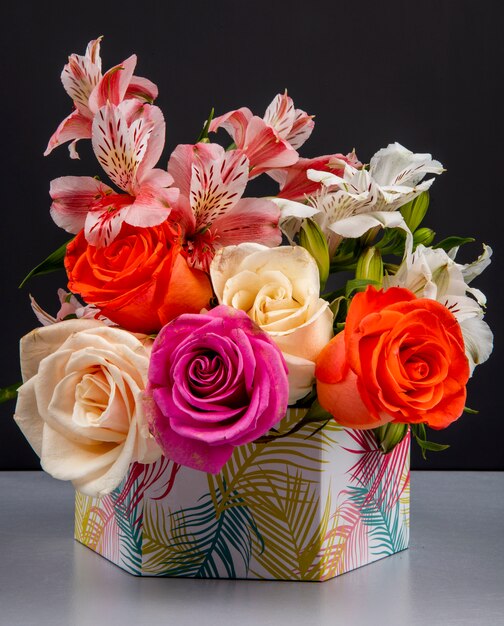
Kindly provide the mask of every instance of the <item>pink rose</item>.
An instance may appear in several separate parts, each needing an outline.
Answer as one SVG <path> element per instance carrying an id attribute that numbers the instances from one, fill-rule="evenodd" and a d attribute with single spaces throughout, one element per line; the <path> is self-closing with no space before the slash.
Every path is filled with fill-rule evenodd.
<path id="1" fill-rule="evenodd" d="M 264 434 L 282 419 L 286 412 L 289 390 L 286 365 L 279 348 L 244 312 L 225 306 L 219 306 L 205 314 L 184 314 L 162 328 L 153 346 L 149 370 L 145 406 L 151 430 L 166 457 L 180 464 L 211 473 L 218 473 L 233 453 L 233 447 L 249 443 Z"/>

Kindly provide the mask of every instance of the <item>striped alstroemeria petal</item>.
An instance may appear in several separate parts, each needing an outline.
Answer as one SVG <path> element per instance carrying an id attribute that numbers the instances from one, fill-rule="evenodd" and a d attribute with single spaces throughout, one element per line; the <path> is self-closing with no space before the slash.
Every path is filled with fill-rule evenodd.
<path id="1" fill-rule="evenodd" d="M 196 230 L 204 229 L 226 214 L 242 196 L 248 181 L 249 162 L 247 157 L 241 150 L 234 150 L 226 152 L 219 145 L 212 145 L 212 151 L 205 153 L 195 152 L 192 168 L 190 195 L 190 203 L 196 219 Z"/>
<path id="2" fill-rule="evenodd" d="M 102 78 L 101 69 L 100 47 L 101 37 L 88 43 L 85 56 L 74 54 L 70 55 L 68 62 L 64 67 L 61 76 L 61 80 L 66 91 L 81 114 L 90 118 L 92 117 L 89 107 L 89 98 L 92 92 Z"/>
<path id="3" fill-rule="evenodd" d="M 266 110 L 265 114 L 263 118 L 265 123 L 274 129 L 282 139 L 286 139 L 291 131 L 296 117 L 296 113 L 292 99 L 287 94 L 287 90 L 282 94 L 277 94 Z"/>
<path id="4" fill-rule="evenodd" d="M 146 174 L 158 159 L 164 144 L 164 119 L 158 108 L 151 105 L 141 105 L 136 118 L 128 126 L 128 118 L 131 113 L 131 109 L 138 104 L 134 101 L 126 101 L 117 106 L 108 104 L 99 110 L 93 122 L 92 139 L 93 147 L 96 157 L 111 180 L 119 187 L 129 193 L 133 194 L 137 183 L 137 179 Z M 145 158 L 145 165 L 141 163 Z"/>

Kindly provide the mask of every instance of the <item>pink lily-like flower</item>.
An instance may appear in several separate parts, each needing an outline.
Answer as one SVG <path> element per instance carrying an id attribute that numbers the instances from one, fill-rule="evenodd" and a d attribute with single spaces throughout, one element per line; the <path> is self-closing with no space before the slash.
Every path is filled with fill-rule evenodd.
<path id="1" fill-rule="evenodd" d="M 100 309 L 93 305 L 84 305 L 71 293 L 59 288 L 57 293 L 60 303 L 60 308 L 55 317 L 51 315 L 43 309 L 39 305 L 34 298 L 30 295 L 31 306 L 34 313 L 42 326 L 46 326 L 73 318 L 82 319 L 96 319 L 101 321 L 110 326 L 117 325 L 101 314 Z"/>
<path id="2" fill-rule="evenodd" d="M 138 227 L 148 227 L 160 224 L 168 217 L 172 205 L 178 200 L 179 190 L 170 186 L 173 182 L 172 176 L 162 169 L 154 169 L 164 147 L 165 123 L 159 107 L 143 104 L 136 100 L 127 100 L 116 106 L 110 103 L 100 109 L 94 119 L 92 129 L 92 144 L 96 157 L 109 177 L 124 193 L 118 193 L 96 178 L 72 176 L 62 177 L 51 181 L 50 194 L 52 199 L 51 214 L 56 224 L 71 233 L 77 233 L 84 227 L 86 240 L 96 247 L 109 245 L 119 233 L 123 222 Z"/>
<path id="3" fill-rule="evenodd" d="M 253 115 L 249 108 L 243 107 L 216 118 L 211 122 L 209 130 L 214 133 L 221 126 L 231 135 L 237 148 L 245 151 L 250 163 L 250 179 L 272 169 L 293 165 L 298 160 L 299 156 L 296 150 L 309 138 L 314 126 L 313 117 L 299 109 L 295 109 L 293 102 L 285 90 L 285 94 L 278 94 L 267 108 L 263 118 Z"/>
<path id="4" fill-rule="evenodd" d="M 44 155 L 46 156 L 56 147 L 66 142 L 71 141 L 69 148 L 71 158 L 75 159 L 79 158 L 76 148 L 76 144 L 79 139 L 91 138 L 92 124 L 94 117 L 100 108 L 108 102 L 118 105 L 125 99 L 134 99 L 151 103 L 158 96 L 158 89 L 152 82 L 144 78 L 133 75 L 137 60 L 136 55 L 132 55 L 122 63 L 110 69 L 103 76 L 101 69 L 100 47 L 101 37 L 88 43 L 85 55 L 72 54 L 62 72 L 61 78 L 64 88 L 73 101 L 75 108 L 73 112 L 62 121 L 50 139 Z"/>
<path id="5" fill-rule="evenodd" d="M 302 202 L 321 190 L 322 184 L 319 182 L 311 180 L 307 177 L 307 170 L 313 170 L 330 172 L 339 176 L 343 175 L 346 162 L 356 168 L 360 168 L 362 165 L 357 158 L 355 151 L 346 155 L 340 153 L 322 156 L 309 159 L 305 158 L 301 158 L 294 164 L 288 167 L 269 171 L 268 174 L 280 184 L 280 190 L 277 196 L 285 199 Z"/>
<path id="6" fill-rule="evenodd" d="M 180 191 L 180 197 L 170 216 L 170 220 L 176 221 L 181 228 L 188 259 L 193 266 L 207 271 L 217 248 L 247 242 L 257 242 L 271 247 L 281 244 L 281 234 L 278 224 L 280 213 L 275 204 L 269 200 L 261 198 L 242 198 L 248 180 L 249 160 L 244 152 L 237 150 L 226 151 L 217 144 L 200 143 L 195 145 L 178 145 L 170 157 L 168 169 Z"/>

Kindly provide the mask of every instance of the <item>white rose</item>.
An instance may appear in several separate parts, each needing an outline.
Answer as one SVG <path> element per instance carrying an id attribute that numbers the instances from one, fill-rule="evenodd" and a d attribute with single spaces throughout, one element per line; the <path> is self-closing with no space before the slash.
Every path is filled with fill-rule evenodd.
<path id="1" fill-rule="evenodd" d="M 310 392 L 314 381 L 315 358 L 332 337 L 333 316 L 326 301 L 319 297 L 320 286 L 318 269 L 315 260 L 304 248 L 297 246 L 284 246 L 272 248 L 253 243 L 243 243 L 235 246 L 227 246 L 218 251 L 211 265 L 210 273 L 214 289 L 219 302 L 237 309 L 245 311 L 260 328 L 268 333 L 282 351 L 289 370 L 289 404 L 292 404 Z"/>
<path id="2" fill-rule="evenodd" d="M 441 249 L 435 249 L 418 245 L 413 254 L 407 254 L 395 275 L 384 277 L 383 287 L 399 286 L 407 288 L 417 296 L 436 300 L 450 309 L 460 324 L 465 344 L 465 350 L 472 374 L 475 367 L 488 359 L 493 349 L 493 334 L 487 323 L 483 320 L 486 298 L 480 290 L 470 287 L 469 283 L 489 265 L 492 251 L 489 246 L 485 246 L 482 255 L 472 264 L 458 264 L 453 260 L 458 249 L 453 249 L 449 254 Z"/>
<path id="3" fill-rule="evenodd" d="M 150 347 L 148 338 L 119 329 L 109 327 L 98 321 L 80 319 L 66 321 L 34 330 L 21 339 L 21 365 L 24 384 L 19 388 L 15 419 L 31 445 L 39 456 L 43 469 L 56 478 L 72 481 L 76 489 L 90 496 L 101 496 L 111 492 L 122 481 L 131 462 L 152 463 L 162 455 L 144 420 L 141 405 L 141 396 L 147 381 Z"/>

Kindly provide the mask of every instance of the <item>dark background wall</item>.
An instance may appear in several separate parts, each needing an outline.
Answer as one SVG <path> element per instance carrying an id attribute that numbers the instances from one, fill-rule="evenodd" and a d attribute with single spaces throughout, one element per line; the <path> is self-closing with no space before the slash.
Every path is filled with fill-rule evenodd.
<path id="1" fill-rule="evenodd" d="M 64 275 L 37 278 L 23 291 L 16 288 L 27 271 L 68 238 L 49 218 L 49 181 L 56 176 L 99 173 L 99 168 L 88 146 L 80 148 L 81 162 L 71 161 L 64 146 L 45 159 L 42 155 L 50 135 L 72 106 L 58 78 L 69 53 L 83 54 L 88 40 L 103 34 L 102 55 L 105 70 L 135 52 L 139 58 L 136 74 L 150 78 L 160 87 L 159 104 L 167 120 L 167 142 L 162 164 L 177 143 L 193 143 L 211 106 L 220 114 L 246 104 L 260 116 L 275 94 L 287 87 L 297 106 L 317 115 L 314 134 L 301 150 L 304 157 L 355 149 L 362 161 L 368 161 L 376 150 L 395 140 L 417 152 L 430 152 L 448 168 L 432 188 L 431 212 L 426 222 L 442 237 L 449 235 L 471 236 L 494 247 L 493 263 L 476 285 L 488 295 L 487 320 L 495 332 L 495 350 L 490 362 L 478 368 L 469 385 L 468 405 L 479 410 L 477 416 L 465 415 L 447 431 L 433 435 L 439 441 L 452 443 L 448 452 L 431 454 L 427 465 L 414 450 L 413 467 L 457 469 L 504 469 L 502 383 L 503 361 L 502 338 L 503 303 L 502 180 L 502 73 L 503 51 L 499 0 L 372 1 L 252 2 L 221 1 L 109 2 L 10 2 L 1 19 L 2 73 L 2 226 L 0 230 L 2 269 L 2 350 L 0 387 L 19 380 L 18 338 L 37 324 L 29 305 L 29 291 L 50 311 L 57 311 L 56 288 L 65 285 Z M 0 407 L 0 469 L 33 469 L 39 462 L 11 419 L 14 407 L 11 402 Z M 461 256 L 462 261 L 477 257 L 481 245 L 471 244 Z"/>

